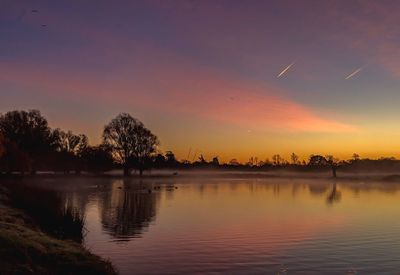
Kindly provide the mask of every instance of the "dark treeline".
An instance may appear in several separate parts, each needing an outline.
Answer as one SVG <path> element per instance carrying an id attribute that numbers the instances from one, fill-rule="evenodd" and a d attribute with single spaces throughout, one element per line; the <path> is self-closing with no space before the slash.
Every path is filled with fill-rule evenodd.
<path id="1" fill-rule="evenodd" d="M 70 131 L 65 131 L 58 128 L 54 129 L 50 128 L 46 119 L 36 109 L 27 111 L 10 111 L 0 116 L 0 173 L 6 174 L 19 173 L 23 174 L 27 173 L 34 174 L 39 171 L 50 171 L 68 174 L 86 172 L 99 174 L 114 169 L 123 169 L 125 177 L 137 170 L 141 176 L 144 170 L 154 168 L 161 169 L 165 168 L 176 169 L 205 168 L 217 168 L 241 170 L 263 170 L 286 169 L 296 171 L 317 171 L 330 170 L 333 176 L 336 176 L 336 170 L 349 171 L 395 171 L 400 169 L 400 161 L 393 158 L 381 158 L 376 160 L 362 159 L 356 154 L 349 160 L 339 160 L 331 156 L 313 155 L 306 161 L 300 161 L 298 156 L 293 153 L 288 161 L 284 159 L 278 154 L 273 156 L 271 160 L 260 161 L 256 158 L 250 158 L 247 163 L 240 163 L 235 159 L 221 165 L 217 156 L 208 161 L 201 154 L 196 161 L 177 160 L 173 152 L 169 151 L 163 153 L 158 150 L 159 141 L 157 137 L 138 120 L 125 113 L 120 114 L 105 125 L 102 136 L 102 144 L 95 146 L 89 145 L 88 137 L 83 134 L 76 134 Z"/>

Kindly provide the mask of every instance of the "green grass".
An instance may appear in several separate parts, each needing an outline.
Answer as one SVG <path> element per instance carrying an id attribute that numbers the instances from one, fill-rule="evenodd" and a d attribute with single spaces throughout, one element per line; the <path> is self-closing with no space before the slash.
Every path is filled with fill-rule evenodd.
<path id="1" fill-rule="evenodd" d="M 79 244 L 75 242 L 67 240 L 60 240 L 43 233 L 27 215 L 20 210 L 14 209 L 7 205 L 7 197 L 5 194 L 4 189 L 0 189 L 0 274 L 116 274 L 110 262 L 102 259 L 91 253 Z"/>

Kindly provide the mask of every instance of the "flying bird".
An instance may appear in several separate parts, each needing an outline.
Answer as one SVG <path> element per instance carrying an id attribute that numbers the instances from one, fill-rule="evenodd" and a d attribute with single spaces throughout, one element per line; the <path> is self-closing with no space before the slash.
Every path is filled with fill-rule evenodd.
<path id="1" fill-rule="evenodd" d="M 357 69 L 350 74 L 345 77 L 346 80 L 351 78 L 357 74 L 364 69 L 362 68 L 364 67 L 361 67 Z"/>
<path id="2" fill-rule="evenodd" d="M 277 76 L 277 78 L 279 78 L 285 74 L 295 63 L 296 62 L 294 62 L 290 64 L 280 72 Z"/>

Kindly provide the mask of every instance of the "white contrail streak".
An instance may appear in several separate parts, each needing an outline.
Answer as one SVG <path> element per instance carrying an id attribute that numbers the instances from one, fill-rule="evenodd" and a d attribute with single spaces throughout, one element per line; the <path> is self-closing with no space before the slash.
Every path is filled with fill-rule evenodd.
<path id="1" fill-rule="evenodd" d="M 346 80 L 349 79 L 359 73 L 363 68 L 364 67 L 361 67 L 357 69 L 350 74 L 345 78 Z"/>
<path id="2" fill-rule="evenodd" d="M 284 69 L 277 75 L 277 78 L 279 78 L 287 72 L 295 63 L 294 61 L 293 63 L 292 63 L 289 65 Z"/>

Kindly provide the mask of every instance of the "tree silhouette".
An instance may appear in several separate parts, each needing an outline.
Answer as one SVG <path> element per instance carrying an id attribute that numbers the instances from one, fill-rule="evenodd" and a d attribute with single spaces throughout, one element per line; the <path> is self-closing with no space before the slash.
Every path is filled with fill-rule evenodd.
<path id="1" fill-rule="evenodd" d="M 171 151 L 167 151 L 165 154 L 165 158 L 167 166 L 171 168 L 171 167 L 175 167 L 178 163 L 177 158 L 176 160 L 175 154 Z"/>
<path id="2" fill-rule="evenodd" d="M 272 156 L 272 160 L 274 165 L 278 166 L 282 164 L 284 161 L 282 157 L 278 154 L 276 154 Z"/>
<path id="3" fill-rule="evenodd" d="M 326 157 L 319 155 L 311 155 L 309 161 L 308 165 L 310 166 L 319 167 L 330 167 L 332 171 L 332 176 L 335 177 L 338 175 L 336 173 L 337 169 L 339 160 L 331 155 L 327 155 Z"/>
<path id="4" fill-rule="evenodd" d="M 31 162 L 31 172 L 35 173 L 40 163 L 44 161 L 45 158 L 54 146 L 54 136 L 48 124 L 47 120 L 43 117 L 39 111 L 35 110 L 30 110 L 28 111 L 10 111 L 0 117 L 0 131 L 6 139 L 13 143 L 21 150 L 28 155 Z"/>
<path id="5" fill-rule="evenodd" d="M 85 149 L 88 145 L 88 140 L 87 136 L 82 134 L 80 135 L 76 135 L 74 134 L 70 131 L 65 132 L 59 129 L 57 129 L 53 132 L 55 132 L 56 143 L 57 149 L 61 152 L 65 152 L 77 155 Z"/>
<path id="6" fill-rule="evenodd" d="M 0 158 L 4 155 L 6 151 L 5 146 L 5 140 L 4 136 L 0 133 Z"/>
<path id="7" fill-rule="evenodd" d="M 78 173 L 82 170 L 82 165 L 80 159 L 82 153 L 88 145 L 88 138 L 84 135 L 76 135 L 69 131 L 65 132 L 59 129 L 54 129 L 53 133 L 55 141 L 55 145 L 57 152 L 57 157 L 56 161 L 58 164 L 58 168 L 64 169 L 64 173 L 68 173 L 70 170 L 74 170 Z"/>
<path id="8" fill-rule="evenodd" d="M 246 164 L 247 166 L 252 167 L 257 165 L 257 161 L 256 158 L 252 157 L 250 157 L 248 162 Z"/>
<path id="9" fill-rule="evenodd" d="M 326 158 L 324 156 L 318 155 L 311 155 L 308 164 L 310 166 L 318 166 L 320 167 L 327 166 L 328 163 Z"/>
<path id="10" fill-rule="evenodd" d="M 337 169 L 339 161 L 339 160 L 331 155 L 327 155 L 326 158 L 328 164 L 331 168 L 332 172 L 332 176 L 336 178 L 337 176 Z"/>
<path id="11" fill-rule="evenodd" d="M 217 156 L 213 158 L 211 163 L 213 164 L 211 165 L 218 167 L 220 163 L 219 164 L 219 160 Z"/>
<path id="12" fill-rule="evenodd" d="M 159 143 L 158 138 L 139 121 L 128 114 L 124 113 L 120 114 L 105 126 L 103 133 L 103 143 L 111 148 L 118 161 L 123 165 L 124 171 L 124 176 L 129 176 L 131 167 L 132 166 L 138 169 L 141 176 L 149 161 L 151 155 L 155 153 Z"/>
<path id="13" fill-rule="evenodd" d="M 81 151 L 80 157 L 84 164 L 85 169 L 88 171 L 93 172 L 97 174 L 113 169 L 113 158 L 112 154 L 111 149 L 105 146 L 99 145 L 101 146 L 88 146 Z"/>
<path id="14" fill-rule="evenodd" d="M 292 164 L 295 165 L 299 164 L 299 157 L 293 152 L 291 155 Z"/>
<path id="15" fill-rule="evenodd" d="M 6 138 L 0 132 L 0 172 L 5 171 L 8 175 L 13 171 L 19 171 L 22 175 L 26 171 L 30 170 L 31 166 L 31 162 L 29 156 L 18 147 L 15 142 L 11 142 L 10 140 Z"/>
<path id="16" fill-rule="evenodd" d="M 154 161 L 154 167 L 157 168 L 161 168 L 165 166 L 166 164 L 166 158 L 160 153 L 159 153 L 155 156 Z"/>
<path id="17" fill-rule="evenodd" d="M 356 162 L 360 161 L 360 155 L 356 153 L 355 152 L 352 156 L 351 162 Z"/>
<path id="18" fill-rule="evenodd" d="M 199 162 L 202 164 L 206 164 L 207 162 L 202 154 L 201 154 L 199 158 Z"/>

